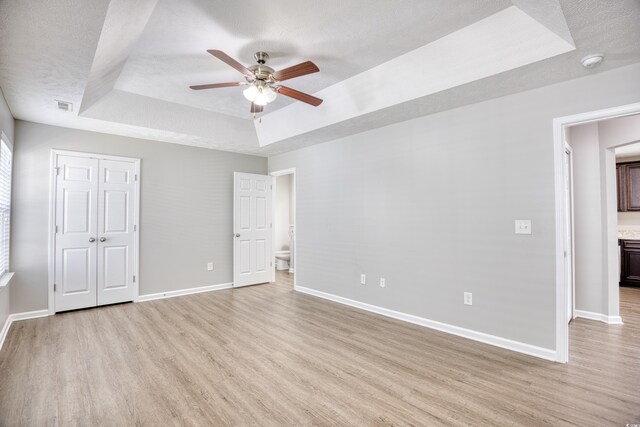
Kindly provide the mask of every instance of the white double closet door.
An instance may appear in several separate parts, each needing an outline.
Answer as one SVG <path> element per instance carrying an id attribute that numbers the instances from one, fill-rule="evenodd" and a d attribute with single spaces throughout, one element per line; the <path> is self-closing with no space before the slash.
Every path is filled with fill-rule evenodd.
<path id="1" fill-rule="evenodd" d="M 54 296 L 55 312 L 129 301 L 133 300 L 137 292 L 135 282 L 136 256 L 137 172 L 139 159 L 117 159 L 57 154 L 56 158 L 55 207 L 55 227 Z"/>

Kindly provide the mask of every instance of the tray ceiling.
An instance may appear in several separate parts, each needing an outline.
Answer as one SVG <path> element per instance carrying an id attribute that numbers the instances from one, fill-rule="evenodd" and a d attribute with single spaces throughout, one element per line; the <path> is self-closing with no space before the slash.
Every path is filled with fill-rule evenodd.
<path id="1" fill-rule="evenodd" d="M 267 8 L 258 1 L 152 0 L 129 1 L 67 0 L 44 2 L 34 0 L 0 2 L 0 85 L 15 118 L 50 124 L 258 155 L 270 155 L 438 111 L 637 62 L 640 62 L 640 3 L 634 0 L 603 2 L 595 0 L 491 0 L 480 2 L 461 0 L 421 0 L 372 2 L 363 0 L 310 2 L 292 0 L 275 2 Z M 253 51 L 264 50 L 272 56 L 269 65 L 277 70 L 310 59 L 318 65 L 321 72 L 289 81 L 287 85 L 325 99 L 318 109 L 281 96 L 266 108 L 261 121 L 254 120 L 239 87 L 195 92 L 188 89 L 188 85 L 242 80 L 241 75 L 205 52 L 219 48 L 246 65 L 254 64 Z M 582 56 L 596 51 L 607 54 L 605 62 L 595 70 L 584 70 L 578 61 Z M 70 114 L 57 110 L 56 99 L 72 102 L 75 110 Z"/>

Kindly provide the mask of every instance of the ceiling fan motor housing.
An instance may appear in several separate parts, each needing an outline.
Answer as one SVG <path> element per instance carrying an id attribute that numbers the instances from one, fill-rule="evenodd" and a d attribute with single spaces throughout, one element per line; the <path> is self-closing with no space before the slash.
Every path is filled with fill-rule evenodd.
<path id="1" fill-rule="evenodd" d="M 268 61 L 269 57 L 269 55 L 265 52 L 260 51 L 255 53 L 254 52 L 254 57 L 258 64 L 264 64 Z"/>

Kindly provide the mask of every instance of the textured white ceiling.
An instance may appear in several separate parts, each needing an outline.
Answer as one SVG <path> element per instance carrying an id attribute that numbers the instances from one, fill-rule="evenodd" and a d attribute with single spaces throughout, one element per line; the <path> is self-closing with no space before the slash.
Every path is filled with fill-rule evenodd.
<path id="1" fill-rule="evenodd" d="M 636 0 L 601 1 L 597 0 L 490 0 L 336 1 L 281 1 L 265 4 L 257 1 L 149 0 L 134 2 L 123 0 L 58 0 L 54 2 L 34 0 L 4 0 L 0 2 L 0 84 L 14 116 L 24 120 L 233 151 L 269 155 L 453 107 L 634 63 L 640 61 L 640 3 Z M 563 39 L 575 43 L 576 50 L 508 71 L 321 127 L 293 133 L 280 142 L 261 148 L 239 87 L 196 92 L 187 89 L 192 84 L 239 80 L 236 72 L 205 52 L 207 48 L 219 48 L 249 66 L 255 50 L 266 50 L 274 57 L 270 63 L 276 70 L 308 59 L 318 64 L 322 72 L 290 81 L 288 85 L 313 94 L 427 44 L 514 5 Z M 578 59 L 591 52 L 604 52 L 607 60 L 595 70 L 584 70 Z M 74 113 L 64 113 L 55 109 L 54 98 L 74 102 Z M 284 113 L 291 102 L 281 96 L 268 110 Z"/>
<path id="2" fill-rule="evenodd" d="M 322 72 L 289 81 L 287 85 L 305 92 L 312 93 L 387 61 L 505 8 L 511 4 L 508 0 L 488 0 L 481 2 L 462 0 L 401 0 L 385 1 L 355 0 L 333 0 L 315 1 L 281 0 L 265 6 L 264 2 L 251 1 L 220 2 L 204 0 L 160 0 L 142 36 L 131 54 L 117 84 L 117 89 L 251 120 L 249 105 L 240 93 L 242 88 L 226 88 L 197 92 L 189 90 L 188 85 L 222 82 L 244 81 L 239 73 L 207 53 L 207 49 L 221 49 L 245 65 L 255 65 L 253 53 L 260 50 L 270 53 L 269 65 L 277 70 L 308 60 L 317 64 Z M 270 113 L 294 101 L 280 95 L 267 109 Z"/>

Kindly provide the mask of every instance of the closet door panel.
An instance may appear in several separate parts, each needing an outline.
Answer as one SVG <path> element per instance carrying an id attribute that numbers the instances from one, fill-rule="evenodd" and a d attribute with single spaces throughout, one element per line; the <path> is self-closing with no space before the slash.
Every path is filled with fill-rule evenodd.
<path id="1" fill-rule="evenodd" d="M 98 305 L 130 301 L 134 299 L 134 248 L 135 240 L 134 225 L 135 175 L 135 163 L 126 161 L 101 160 L 99 169 L 98 224 L 98 275 L 97 279 Z"/>
<path id="2" fill-rule="evenodd" d="M 58 156 L 56 167 L 56 222 L 55 245 L 55 288 L 54 297 L 55 311 L 62 311 L 96 306 L 96 287 L 97 253 L 96 248 L 98 179 L 99 160 L 90 158 L 67 156 Z"/>

